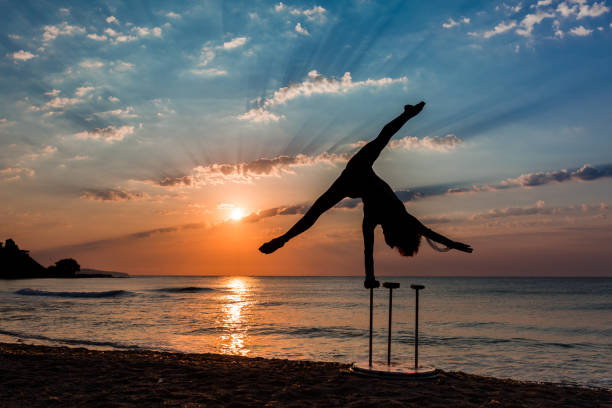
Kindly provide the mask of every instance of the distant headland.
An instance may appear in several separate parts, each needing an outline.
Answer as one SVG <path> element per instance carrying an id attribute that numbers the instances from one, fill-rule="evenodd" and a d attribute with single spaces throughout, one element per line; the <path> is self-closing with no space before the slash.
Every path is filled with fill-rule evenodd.
<path id="1" fill-rule="evenodd" d="M 81 270 L 79 263 L 73 258 L 65 258 L 46 268 L 40 264 L 29 255 L 29 251 L 20 249 L 14 241 L 9 238 L 4 243 L 0 242 L 0 279 L 21 279 L 44 278 L 96 278 L 129 277 L 125 273 L 102 271 L 91 269 L 85 269 Z"/>

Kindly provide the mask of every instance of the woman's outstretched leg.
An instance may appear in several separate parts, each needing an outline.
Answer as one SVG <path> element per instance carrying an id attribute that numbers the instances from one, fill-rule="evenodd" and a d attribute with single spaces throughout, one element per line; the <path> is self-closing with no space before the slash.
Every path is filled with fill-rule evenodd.
<path id="1" fill-rule="evenodd" d="M 386 146 L 395 133 L 397 133 L 405 123 L 413 117 L 419 114 L 426 103 L 422 101 L 416 105 L 404 105 L 404 112 L 390 122 L 386 124 L 376 138 L 365 145 L 353 156 L 347 165 L 347 168 L 352 165 L 365 166 L 371 167 L 374 163 L 382 151 Z"/>
<path id="2" fill-rule="evenodd" d="M 318 198 L 300 220 L 284 234 L 260 246 L 259 251 L 266 254 L 272 253 L 284 245 L 289 240 L 305 231 L 314 224 L 321 214 L 331 208 L 341 200 L 347 196 L 345 191 L 344 182 L 340 176 L 327 191 Z"/>

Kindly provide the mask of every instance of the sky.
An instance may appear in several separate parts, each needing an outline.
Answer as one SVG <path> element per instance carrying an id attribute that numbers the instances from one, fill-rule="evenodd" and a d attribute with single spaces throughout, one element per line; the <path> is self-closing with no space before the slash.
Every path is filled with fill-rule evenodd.
<path id="1" fill-rule="evenodd" d="M 612 14 L 606 1 L 579 0 L 493 1 L 184 1 L 176 2 L 62 1 L 0 1 L 0 240 L 12 238 L 44 265 L 72 256 L 84 267 L 137 274 L 220 275 L 363 275 L 362 206 L 359 200 L 345 200 L 318 220 L 315 226 L 272 255 L 259 254 L 257 247 L 288 229 L 341 172 L 350 155 L 403 110 L 403 105 L 426 101 L 426 108 L 399 131 L 373 168 L 397 193 L 409 212 L 435 231 L 473 246 L 474 253 L 438 253 L 423 244 L 416 258 L 402 257 L 384 244 L 380 227 L 376 231 L 375 270 L 377 275 L 462 276 L 612 276 L 612 232 L 609 207 L 612 203 Z"/>

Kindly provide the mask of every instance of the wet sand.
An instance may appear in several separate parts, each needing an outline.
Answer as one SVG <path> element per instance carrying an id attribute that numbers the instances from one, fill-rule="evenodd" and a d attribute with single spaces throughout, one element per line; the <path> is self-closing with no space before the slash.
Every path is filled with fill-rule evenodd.
<path id="1" fill-rule="evenodd" d="M 612 407 L 612 392 L 608 390 L 526 382 L 477 376 L 459 372 L 441 372 L 436 379 L 413 381 L 383 380 L 357 376 L 349 371 L 349 365 L 334 363 L 255 358 L 210 354 L 187 354 L 144 351 L 94 351 L 81 348 L 51 347 L 0 343 L 0 407 L 102 407 L 106 406 L 129 407 L 133 406 L 154 407 L 310 407 L 314 406 L 329 407 L 571 407 Z"/>

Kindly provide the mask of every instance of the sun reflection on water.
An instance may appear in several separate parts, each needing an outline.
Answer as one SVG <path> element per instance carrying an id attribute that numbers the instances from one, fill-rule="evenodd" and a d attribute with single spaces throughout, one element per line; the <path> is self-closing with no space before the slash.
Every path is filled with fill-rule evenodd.
<path id="1" fill-rule="evenodd" d="M 225 333 L 220 336 L 220 347 L 222 352 L 231 354 L 246 355 L 250 352 L 248 345 L 248 322 L 245 315 L 252 303 L 249 298 L 251 294 L 246 278 L 232 278 L 228 283 L 229 292 L 225 297 L 225 304 L 222 311 L 223 313 L 221 317 Z"/>

